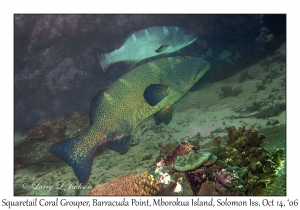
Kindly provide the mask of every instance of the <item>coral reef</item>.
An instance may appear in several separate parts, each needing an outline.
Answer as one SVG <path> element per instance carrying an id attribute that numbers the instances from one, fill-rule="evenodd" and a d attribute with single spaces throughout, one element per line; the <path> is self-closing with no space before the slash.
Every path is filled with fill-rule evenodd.
<path id="1" fill-rule="evenodd" d="M 193 152 L 191 152 L 186 156 L 177 156 L 174 162 L 174 169 L 178 171 L 187 171 L 195 169 L 199 167 L 208 161 L 212 154 L 209 152 L 200 152 L 197 154 Z"/>
<path id="2" fill-rule="evenodd" d="M 251 128 L 245 130 L 245 126 L 241 127 L 237 129 L 233 126 L 227 126 L 226 129 L 228 133 L 229 139 L 226 145 L 222 145 L 220 146 L 223 152 L 223 156 L 226 162 L 231 166 L 246 167 L 248 170 L 248 178 L 245 183 L 246 191 L 246 195 L 251 195 L 256 187 L 264 187 L 269 184 L 273 183 L 276 177 L 276 172 L 281 166 L 283 159 L 284 161 L 283 153 L 283 149 L 278 149 L 275 152 L 271 153 L 264 149 L 265 148 L 260 148 L 260 145 L 266 137 L 265 135 L 258 136 L 258 131 Z"/>
<path id="3" fill-rule="evenodd" d="M 173 162 L 171 161 L 169 156 L 165 157 L 160 157 L 161 159 L 157 164 L 157 168 L 155 172 L 160 178 L 161 182 L 165 184 L 165 188 L 170 188 L 173 182 L 178 183 L 184 186 L 178 195 L 199 195 L 197 194 L 206 195 L 245 195 L 245 189 L 240 186 L 244 184 L 243 178 L 239 178 L 239 174 L 235 170 L 241 171 L 237 169 L 233 170 L 232 168 L 228 169 L 227 170 L 228 164 L 221 160 L 222 156 L 222 149 L 218 146 L 213 146 L 207 149 L 199 150 L 199 147 L 194 147 L 184 140 L 183 140 L 170 155 Z M 209 185 L 205 185 L 206 187 L 210 186 L 214 186 L 214 189 L 209 190 L 210 194 L 201 191 L 202 185 L 209 181 L 215 184 Z M 221 181 L 223 180 L 222 176 L 225 176 L 225 172 L 220 174 L 221 169 L 226 169 L 226 173 L 226 176 L 232 177 L 230 184 L 226 181 Z M 162 191 L 166 196 L 168 192 L 174 195 L 174 192 L 167 190 L 168 191 Z M 165 182 L 165 177 L 168 177 L 168 182 Z"/>
<path id="4" fill-rule="evenodd" d="M 244 182 L 240 177 L 236 175 L 237 173 L 233 170 L 232 169 L 230 173 L 230 168 L 226 168 L 228 169 L 222 169 L 216 173 L 215 172 L 216 184 L 216 191 L 220 193 L 220 195 L 245 195 L 245 191 L 246 191 L 245 187 L 243 186 Z"/>
<path id="5" fill-rule="evenodd" d="M 148 175 L 146 171 L 145 171 L 140 175 L 134 174 L 130 174 L 122 175 L 115 179 L 101 185 L 97 185 L 90 193 L 89 195 L 94 196 L 149 196 L 158 195 L 163 189 L 163 185 L 158 180 L 153 177 L 153 175 Z"/>
<path id="6" fill-rule="evenodd" d="M 200 189 L 196 195 L 199 196 L 208 196 L 206 195 L 214 196 L 218 196 L 221 194 L 215 190 L 216 188 L 216 183 L 213 181 L 207 181 L 202 184 Z"/>
<path id="7" fill-rule="evenodd" d="M 101 185 L 97 185 L 90 193 L 89 195 L 94 196 L 136 196 L 141 195 L 136 191 L 135 191 L 133 187 L 136 183 L 140 181 L 141 177 L 139 175 L 131 174 L 128 174 L 120 176 L 119 177 L 111 181 L 105 183 Z"/>
<path id="8" fill-rule="evenodd" d="M 234 195 L 260 195 L 265 191 L 266 187 L 272 186 L 277 177 L 278 168 L 282 167 L 284 158 L 282 149 L 279 149 L 272 153 L 260 147 L 266 136 L 262 135 L 258 136 L 258 131 L 244 126 L 237 129 L 233 126 L 227 126 L 228 138 L 226 144 L 220 144 L 220 136 L 214 136 L 214 146 L 205 149 L 201 149 L 188 143 L 186 137 L 183 138 L 181 143 L 175 147 L 175 141 L 171 141 L 171 146 L 176 148 L 166 156 L 157 157 L 156 170 L 151 172 L 144 171 L 141 175 L 123 175 L 112 181 L 95 187 L 95 189 L 91 191 L 90 195 L 181 195 L 208 195 L 212 196 L 217 195 L 229 196 Z"/>
<path id="9" fill-rule="evenodd" d="M 258 137 L 258 131 L 254 130 L 255 129 L 250 128 L 246 130 L 245 127 L 245 126 L 238 128 L 238 130 L 234 127 L 236 126 L 227 126 L 226 129 L 227 130 L 229 139 L 227 143 L 228 145 L 236 148 L 240 150 L 240 151 L 244 151 L 244 150 L 246 146 L 255 147 L 259 147 L 259 146 L 266 137 L 267 136 L 262 135 Z"/>
<path id="10" fill-rule="evenodd" d="M 147 175 L 147 172 L 143 172 L 139 179 L 139 180 L 136 181 L 134 185 L 134 191 L 139 195 L 149 196 L 158 195 L 163 189 L 163 184 L 158 181 L 159 180 L 153 177 L 155 176 L 151 175 Z"/>
<path id="11" fill-rule="evenodd" d="M 198 190 L 200 189 L 202 184 L 206 182 L 208 179 L 207 175 L 207 171 L 203 168 L 202 168 L 187 172 L 186 171 L 185 175 L 187 179 L 188 180 L 192 190 L 193 190 L 193 194 L 197 194 Z"/>
<path id="12" fill-rule="evenodd" d="M 193 151 L 197 150 L 197 146 L 190 145 L 187 141 L 182 141 L 181 144 L 180 144 L 165 158 L 164 162 L 166 166 L 171 165 L 173 165 L 176 157 L 179 156 L 184 156 L 188 155 L 191 151 Z"/>
<path id="13" fill-rule="evenodd" d="M 183 153 L 175 158 L 172 169 L 166 167 L 167 164 L 161 164 L 169 158 L 167 157 L 159 163 L 161 166 L 158 173 L 163 171 L 170 176 L 169 180 L 179 182 L 183 179 L 187 180 L 194 196 L 195 195 L 258 195 L 265 188 L 273 183 L 276 178 L 276 173 L 279 167 L 281 167 L 283 159 L 283 150 L 279 148 L 276 152 L 271 153 L 260 147 L 266 136 L 262 135 L 259 136 L 257 131 L 251 128 L 247 129 L 244 126 L 237 129 L 233 126 L 228 126 L 226 129 L 228 133 L 228 140 L 226 145 L 220 145 L 220 137 L 214 137 L 214 146 L 207 149 L 200 150 L 196 148 L 188 153 Z M 177 148 L 192 148 L 186 141 L 182 141 L 183 146 L 178 145 Z M 204 154 L 208 155 L 200 161 L 196 162 L 204 156 Z M 171 154 L 176 154 L 176 149 Z M 206 191 L 202 190 L 203 185 Z M 208 190 L 209 186 L 213 188 Z"/>

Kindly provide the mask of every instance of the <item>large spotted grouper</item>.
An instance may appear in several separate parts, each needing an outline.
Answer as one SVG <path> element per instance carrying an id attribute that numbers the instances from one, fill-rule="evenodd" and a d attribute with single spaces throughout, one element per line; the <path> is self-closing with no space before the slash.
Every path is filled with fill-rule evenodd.
<path id="1" fill-rule="evenodd" d="M 74 138 L 55 143 L 48 150 L 72 166 L 80 183 L 85 185 L 89 178 L 95 152 L 100 145 L 105 146 L 117 151 L 121 154 L 127 153 L 129 143 L 132 135 L 135 128 L 152 114 L 157 124 L 163 123 L 168 124 L 172 117 L 173 105 L 189 92 L 190 88 L 210 69 L 210 63 L 205 61 L 202 58 L 181 56 L 162 58 L 139 66 L 130 71 L 112 84 L 108 89 L 101 93 L 96 94 L 92 100 L 90 106 L 90 126 L 86 132 Z"/>
<path id="2" fill-rule="evenodd" d="M 162 54 L 166 54 L 174 52 L 192 43 L 197 39 L 197 35 L 193 32 L 187 29 L 174 26 L 156 26 L 137 31 L 131 34 L 126 40 L 120 48 L 106 54 L 98 55 L 99 62 L 104 72 L 108 66 L 112 64 L 120 61 L 124 61 L 128 63 L 133 66 L 140 61 L 144 59 Z"/>

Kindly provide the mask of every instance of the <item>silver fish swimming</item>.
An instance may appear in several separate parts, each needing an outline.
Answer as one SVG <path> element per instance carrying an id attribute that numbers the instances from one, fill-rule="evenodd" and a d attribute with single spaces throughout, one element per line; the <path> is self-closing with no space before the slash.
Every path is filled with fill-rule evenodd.
<path id="1" fill-rule="evenodd" d="M 129 36 L 120 48 L 106 54 L 98 55 L 99 62 L 104 72 L 111 64 L 121 61 L 124 61 L 128 63 L 133 66 L 141 60 L 162 54 L 166 54 L 174 52 L 191 44 L 197 39 L 197 35 L 193 32 L 187 29 L 174 26 L 156 26 L 134 32 Z"/>

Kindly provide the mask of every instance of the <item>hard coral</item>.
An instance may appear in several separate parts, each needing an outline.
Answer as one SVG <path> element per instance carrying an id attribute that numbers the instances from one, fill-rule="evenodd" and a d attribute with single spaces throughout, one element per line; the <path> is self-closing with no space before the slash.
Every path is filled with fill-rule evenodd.
<path id="1" fill-rule="evenodd" d="M 202 168 L 196 170 L 187 172 L 185 174 L 186 177 L 189 182 L 194 194 L 197 194 L 202 185 L 203 182 L 204 184 L 207 180 L 207 170 L 206 170 Z"/>
<path id="2" fill-rule="evenodd" d="M 215 170 L 227 168 L 228 164 L 225 162 L 221 160 L 217 160 L 212 166 L 209 166 L 210 169 Z"/>
<path id="3" fill-rule="evenodd" d="M 164 188 L 159 195 L 176 195 L 175 190 L 180 186 L 182 190 L 177 195 L 199 195 L 204 193 L 204 195 L 245 195 L 246 189 L 244 185 L 248 171 L 248 168 L 231 167 L 225 162 L 221 160 L 224 158 L 224 150 L 217 146 L 213 146 L 207 149 L 199 150 L 199 147 L 191 145 L 185 141 L 182 141 L 172 153 L 165 158 L 160 156 L 157 165 L 158 166 L 156 173 L 163 175 L 168 174 L 169 181 L 162 187 Z M 239 154 L 239 159 L 234 160 L 233 162 L 242 161 L 242 156 L 240 155 L 240 151 L 235 148 L 225 147 L 230 153 Z M 234 139 L 243 134 L 243 128 L 236 132 L 232 132 L 232 138 Z M 204 192 L 204 189 L 209 190 L 208 194 Z M 232 127 L 232 131 L 236 131 L 236 129 Z M 211 184 L 204 184 L 208 182 Z M 204 187 L 202 190 L 202 184 Z M 240 162 L 241 166 L 242 162 Z"/>
<path id="4" fill-rule="evenodd" d="M 224 169 L 220 170 L 217 174 L 216 172 L 216 181 L 221 184 L 225 186 L 230 186 L 231 183 L 233 179 L 233 175 L 231 173 Z"/>
<path id="5" fill-rule="evenodd" d="M 187 171 L 195 169 L 207 162 L 212 154 L 211 153 L 206 151 L 207 152 L 200 152 L 197 154 L 193 152 L 191 152 L 186 156 L 177 156 L 177 157 L 174 162 L 174 166 L 175 170 L 180 171 Z"/>
<path id="6" fill-rule="evenodd" d="M 204 183 L 203 183 L 200 189 L 196 195 L 201 196 L 217 196 L 221 194 L 215 190 L 216 186 L 215 182 L 213 181 L 208 181 Z"/>
<path id="7" fill-rule="evenodd" d="M 136 196 L 140 195 L 139 192 L 136 192 L 133 187 L 136 182 L 140 181 L 140 176 L 135 174 L 127 174 L 125 175 L 119 176 L 119 177 L 113 180 L 108 182 L 101 185 L 97 185 L 89 194 L 89 195 L 94 196 Z"/>
<path id="8" fill-rule="evenodd" d="M 163 189 L 163 184 L 158 181 L 158 179 L 154 178 L 153 175 L 147 175 L 147 173 L 145 172 L 140 176 L 139 180 L 136 181 L 133 188 L 135 192 L 139 195 L 150 196 L 158 195 Z"/>
<path id="9" fill-rule="evenodd" d="M 220 146 L 221 137 L 217 136 L 216 135 L 213 139 L 213 146 Z"/>
<path id="10" fill-rule="evenodd" d="M 91 191 L 89 195 L 94 196 L 139 196 L 146 195 L 144 196 L 156 195 L 163 190 L 163 185 L 156 179 L 151 175 L 147 175 L 147 172 L 143 172 L 143 174 L 142 175 L 130 174 L 122 175 L 115 179 L 106 183 L 97 186 Z"/>
<path id="11" fill-rule="evenodd" d="M 223 169 L 216 173 L 215 172 L 216 182 L 216 190 L 222 195 L 245 195 L 245 192 L 246 190 L 243 185 L 244 184 L 242 179 L 239 178 L 235 171 L 228 169 Z"/>
<path id="12" fill-rule="evenodd" d="M 264 149 L 259 147 L 263 140 L 267 137 L 263 135 L 258 136 L 258 131 L 251 128 L 247 129 L 244 126 L 237 129 L 233 126 L 229 126 L 226 128 L 229 138 L 227 144 L 218 146 L 220 137 L 214 136 L 215 144 L 209 148 L 200 150 L 198 146 L 194 146 L 185 141 L 178 145 L 175 150 L 166 157 L 160 156 L 157 162 L 157 168 L 156 172 L 163 176 L 168 175 L 168 182 L 164 182 L 163 189 L 158 195 L 253 195 L 259 195 L 266 186 L 273 183 L 276 177 L 276 172 L 283 162 L 283 149 L 279 149 L 275 152 L 271 153 Z M 179 188 L 181 189 L 180 193 L 176 193 Z"/>
<path id="13" fill-rule="evenodd" d="M 227 126 L 226 129 L 228 133 L 229 139 L 227 143 L 228 145 L 236 148 L 240 150 L 240 151 L 245 149 L 244 148 L 248 146 L 253 147 L 259 147 L 259 146 L 266 137 L 265 135 L 258 136 L 258 131 L 254 130 L 255 129 L 250 128 L 246 130 L 245 127 L 245 126 L 238 128 L 238 130 L 233 126 Z"/>
<path id="14" fill-rule="evenodd" d="M 218 157 L 213 154 L 211 154 L 210 158 L 208 160 L 204 165 L 206 166 L 210 166 L 216 163 L 217 159 L 217 158 Z"/>
<path id="15" fill-rule="evenodd" d="M 176 157 L 179 156 L 185 156 L 189 154 L 189 152 L 194 151 L 198 148 L 197 147 L 189 144 L 188 142 L 184 140 L 184 141 L 181 142 L 171 154 L 166 157 L 164 161 L 166 166 L 169 165 L 173 165 Z"/>
<path id="16" fill-rule="evenodd" d="M 228 133 L 229 139 L 227 142 L 227 145 L 220 145 L 223 152 L 223 156 L 225 160 L 232 168 L 237 166 L 242 167 L 246 167 L 248 171 L 247 173 L 248 179 L 246 179 L 245 188 L 246 186 L 246 195 L 252 195 L 253 191 L 257 192 L 257 189 L 266 187 L 268 184 L 273 183 L 276 177 L 276 173 L 277 169 L 281 166 L 283 159 L 283 149 L 279 149 L 275 152 L 271 153 L 265 149 L 259 147 L 262 142 L 266 137 L 265 135 L 258 136 L 258 131 L 251 128 L 245 130 L 245 126 L 237 130 L 234 126 L 228 126 L 226 129 Z M 241 172 L 244 178 L 246 172 Z"/>

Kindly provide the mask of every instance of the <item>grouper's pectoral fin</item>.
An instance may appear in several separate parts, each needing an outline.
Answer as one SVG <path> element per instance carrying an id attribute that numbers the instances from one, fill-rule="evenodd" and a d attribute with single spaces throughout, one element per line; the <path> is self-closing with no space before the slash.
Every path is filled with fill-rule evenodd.
<path id="1" fill-rule="evenodd" d="M 102 145 L 114 150 L 120 153 L 118 154 L 125 154 L 128 150 L 129 145 L 128 145 L 130 141 L 131 135 L 124 134 L 120 135 L 112 136 L 111 139 L 106 141 L 102 143 Z"/>
<path id="2" fill-rule="evenodd" d="M 169 91 L 168 92 L 168 87 L 167 85 L 157 84 L 151 84 L 145 89 L 144 93 L 144 97 L 148 104 L 152 106 L 154 106 L 158 104 L 161 100 L 167 96 Z"/>
<path id="3" fill-rule="evenodd" d="M 172 118 L 174 107 L 173 109 L 174 105 L 172 104 L 170 104 L 155 114 L 154 115 L 154 119 L 156 123 L 156 125 L 158 125 L 162 123 L 165 123 L 167 125 L 169 124 Z"/>
<path id="4" fill-rule="evenodd" d="M 169 44 L 164 44 L 162 45 L 157 49 L 154 51 L 157 53 L 163 52 L 165 50 L 169 47 Z"/>

